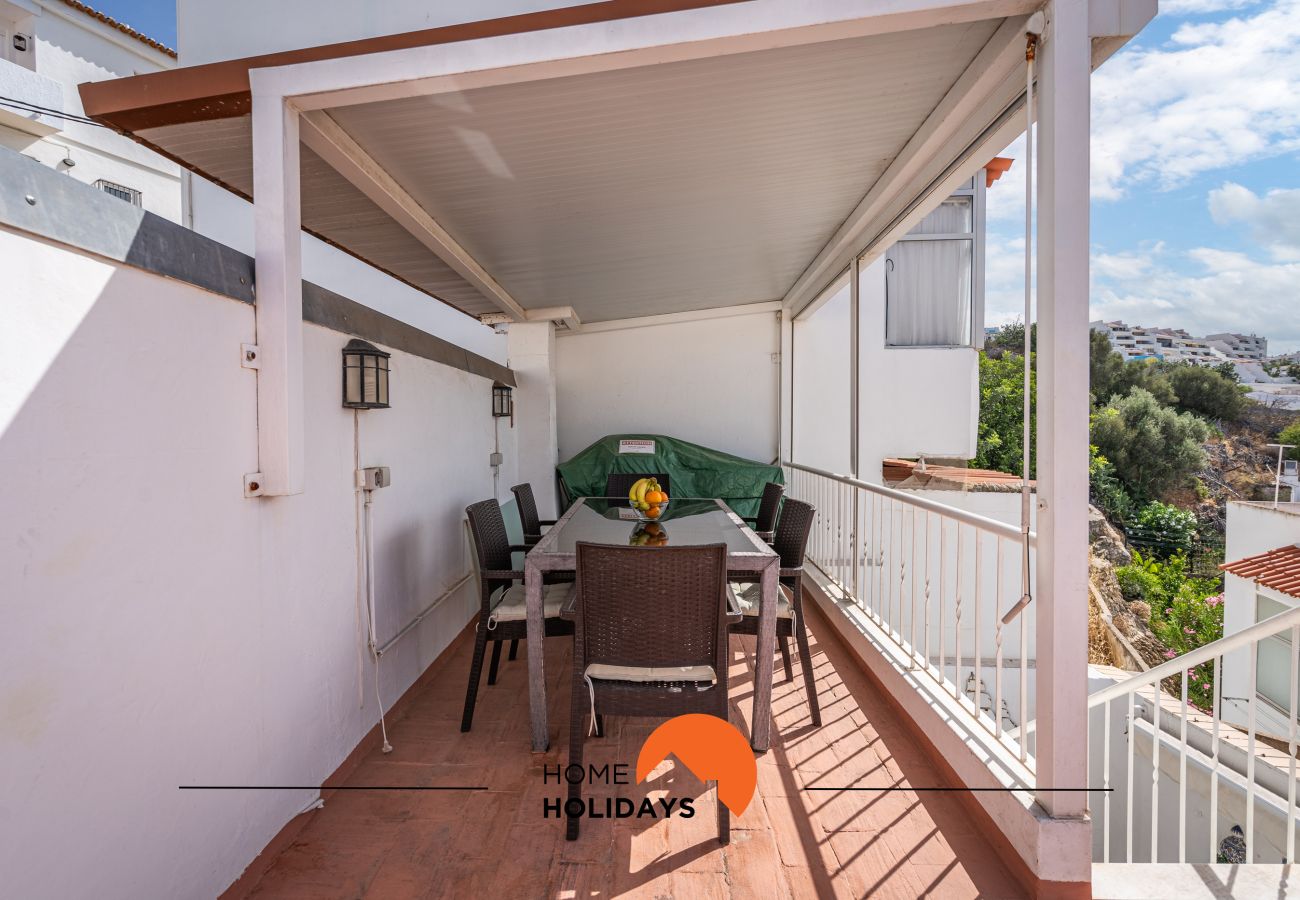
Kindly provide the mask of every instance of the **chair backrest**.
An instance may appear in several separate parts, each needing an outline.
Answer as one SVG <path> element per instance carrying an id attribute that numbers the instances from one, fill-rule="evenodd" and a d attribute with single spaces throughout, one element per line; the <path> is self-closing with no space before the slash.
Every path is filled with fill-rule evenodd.
<path id="1" fill-rule="evenodd" d="M 541 529 L 540 520 L 533 492 L 530 483 L 523 483 L 512 487 L 511 491 L 515 498 L 524 536 L 532 536 L 539 535 Z"/>
<path id="2" fill-rule="evenodd" d="M 722 544 L 679 547 L 644 548 L 579 542 L 576 549 L 577 629 L 581 642 L 574 652 L 583 665 L 598 663 L 628 666 L 713 666 L 721 678 L 726 664 L 726 547 Z"/>
<path id="3" fill-rule="evenodd" d="M 642 478 L 651 477 L 657 479 L 662 489 L 671 495 L 669 475 L 665 474 L 647 473 L 612 473 L 607 477 L 605 497 L 614 498 L 625 498 L 632 485 Z"/>
<path id="4" fill-rule="evenodd" d="M 770 532 L 775 530 L 778 513 L 785 490 L 783 485 L 773 482 L 767 482 L 764 487 L 756 520 L 755 530 L 759 532 Z"/>
<path id="5" fill-rule="evenodd" d="M 513 568 L 509 540 L 500 507 L 495 499 L 488 499 L 469 505 L 466 510 L 479 573 L 487 570 L 509 570 Z M 484 586 L 494 590 L 500 579 Z"/>
<path id="6" fill-rule="evenodd" d="M 781 568 L 788 569 L 801 568 L 804 563 L 806 547 L 812 524 L 816 514 L 816 509 L 808 503 L 787 497 L 782 504 L 772 546 L 781 558 Z"/>

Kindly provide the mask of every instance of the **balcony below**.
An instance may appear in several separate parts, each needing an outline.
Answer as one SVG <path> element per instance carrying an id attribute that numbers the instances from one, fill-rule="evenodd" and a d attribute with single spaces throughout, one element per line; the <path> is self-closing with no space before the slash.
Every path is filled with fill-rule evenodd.
<path id="1" fill-rule="evenodd" d="M 758 791 L 743 815 L 733 816 L 731 845 L 718 846 L 713 792 L 670 757 L 645 783 L 584 789 L 593 797 L 689 796 L 699 798 L 694 819 L 585 819 L 577 842 L 564 841 L 562 820 L 543 817 L 543 801 L 561 790 L 543 782 L 543 768 L 564 763 L 569 712 L 569 640 L 548 640 L 547 667 L 551 701 L 551 749 L 543 755 L 529 752 L 527 671 L 522 652 L 516 662 L 503 661 L 496 685 L 481 685 L 473 731 L 458 732 L 473 630 L 455 640 L 404 699 L 387 731 L 395 750 L 386 756 L 374 745 L 350 772 L 340 771 L 331 785 L 364 786 L 483 785 L 487 791 L 466 792 L 327 790 L 325 806 L 297 818 L 225 896 L 254 898 L 617 897 L 1019 897 L 1025 894 L 969 814 L 960 794 L 922 790 L 946 785 L 917 738 L 814 609 L 808 613 L 824 725 L 812 728 L 800 677 L 786 681 L 778 663 L 773 703 L 775 727 L 773 750 L 758 759 Z M 635 763 L 638 750 L 657 722 L 609 719 L 605 738 L 591 738 L 586 753 L 591 764 Z M 746 731 L 751 711 L 753 639 L 732 637 L 731 720 Z M 814 790 L 869 787 L 889 790 Z"/>

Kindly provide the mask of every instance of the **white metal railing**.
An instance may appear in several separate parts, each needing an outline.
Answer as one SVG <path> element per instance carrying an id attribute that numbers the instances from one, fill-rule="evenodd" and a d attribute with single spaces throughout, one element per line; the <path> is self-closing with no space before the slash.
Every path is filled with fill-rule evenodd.
<path id="1" fill-rule="evenodd" d="M 788 494 L 816 506 L 817 514 L 809 541 L 808 558 L 905 653 L 913 670 L 929 676 L 975 720 L 1032 771 L 1033 671 L 1032 606 L 1023 608 L 1020 559 L 1022 535 L 1017 527 L 906 492 L 797 464 L 784 463 Z M 1008 647 L 1008 631 L 1016 632 Z"/>
<path id="2" fill-rule="evenodd" d="M 1091 746 L 1090 772 L 1104 790 L 1101 810 L 1093 809 L 1095 858 L 1101 862 L 1169 862 L 1216 863 L 1225 838 L 1244 849 L 1244 859 L 1226 860 L 1240 862 L 1289 862 L 1295 859 L 1297 716 L 1297 681 L 1300 674 L 1300 609 L 1296 607 L 1097 691 L 1089 697 L 1090 727 L 1095 738 L 1100 724 L 1100 760 L 1095 740 Z M 1290 633 L 1289 712 L 1273 706 L 1258 695 L 1260 642 Z M 1197 666 L 1213 663 L 1212 709 L 1204 712 L 1188 704 L 1189 680 Z M 1264 744 L 1258 732 L 1262 711 L 1271 721 L 1272 744 Z M 1135 828 L 1141 828 L 1141 807 L 1146 807 L 1147 840 L 1135 850 Z M 1126 758 L 1116 772 L 1112 766 L 1112 730 Z M 1174 676 L 1180 681 L 1179 698 L 1158 689 L 1160 682 Z M 1226 710 L 1245 715 L 1244 728 L 1222 718 Z M 1269 831 L 1261 842 L 1257 816 Z M 1229 696 L 1222 692 L 1226 681 L 1234 688 Z M 1194 841 L 1188 830 L 1205 831 Z M 1176 820 L 1176 841 L 1168 835 Z M 1167 785 L 1162 804 L 1162 780 Z M 1244 696 L 1234 696 L 1243 686 Z"/>

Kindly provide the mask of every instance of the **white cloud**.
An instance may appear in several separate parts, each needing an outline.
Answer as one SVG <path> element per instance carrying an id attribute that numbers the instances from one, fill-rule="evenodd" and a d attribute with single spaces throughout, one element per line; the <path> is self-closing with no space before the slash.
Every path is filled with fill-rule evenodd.
<path id="1" fill-rule="evenodd" d="M 1273 263 L 1256 261 L 1243 254 L 1198 247 L 1185 255 L 1190 266 L 1175 268 L 1153 255 L 1145 272 L 1138 277 L 1095 277 L 1091 305 L 1094 317 L 1121 318 L 1133 323 L 1182 327 L 1196 334 L 1231 331 L 1268 335 L 1271 350 L 1286 350 L 1300 345 L 1300 317 L 1295 316 L 1300 300 L 1300 263 Z"/>
<path id="2" fill-rule="evenodd" d="M 1213 220 L 1220 225 L 1239 223 L 1245 224 L 1254 240 L 1268 249 L 1274 259 L 1281 261 L 1300 261 L 1300 189 L 1274 189 L 1261 196 L 1238 184 L 1228 182 L 1209 193 L 1209 208 Z"/>
<path id="3" fill-rule="evenodd" d="M 1132 324 L 1185 328 L 1193 334 L 1233 331 L 1268 335 L 1272 353 L 1300 349 L 1300 261 L 1258 261 L 1247 254 L 1203 246 L 1184 252 L 1175 252 L 1159 241 L 1119 251 L 1093 247 L 1090 318 L 1122 319 Z M 995 228 L 990 232 L 986 256 L 986 321 L 989 325 L 1006 323 L 1022 316 L 1024 240 L 1013 231 Z"/>
<path id="4" fill-rule="evenodd" d="M 1094 198 L 1115 199 L 1135 184 L 1167 188 L 1178 186 L 1199 173 L 1300 150 L 1300 6 L 1300 0 L 1279 0 L 1269 8 L 1222 22 L 1184 23 L 1165 47 L 1128 49 L 1096 72 L 1093 79 L 1092 182 Z M 1216 0 L 1188 0 L 1180 6 L 1185 12 L 1200 4 L 1212 5 Z"/>
<path id="5" fill-rule="evenodd" d="M 1256 5 L 1260 0 L 1162 0 L 1158 7 L 1161 14 L 1176 16 L 1189 15 L 1196 15 L 1240 9 Z"/>

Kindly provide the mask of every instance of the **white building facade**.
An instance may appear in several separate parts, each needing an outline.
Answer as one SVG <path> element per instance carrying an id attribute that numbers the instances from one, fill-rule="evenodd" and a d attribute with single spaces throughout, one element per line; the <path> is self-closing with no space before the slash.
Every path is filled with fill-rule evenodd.
<path id="1" fill-rule="evenodd" d="M 181 167 L 122 135 L 84 120 L 77 85 L 84 82 L 169 70 L 177 66 L 175 51 L 77 2 L 58 0 L 0 0 L 0 95 L 17 102 L 0 105 L 0 146 L 22 153 L 73 178 L 92 185 L 130 203 L 179 223 L 184 217 Z"/>

